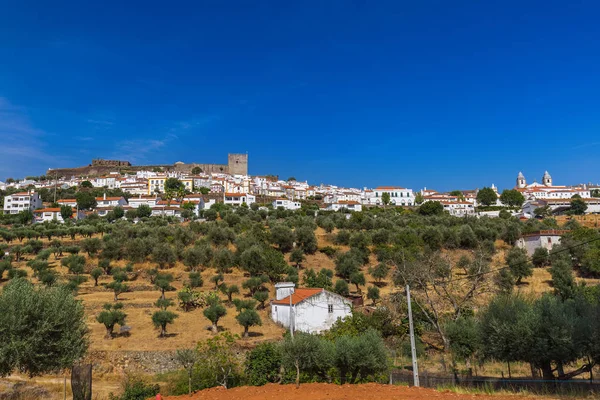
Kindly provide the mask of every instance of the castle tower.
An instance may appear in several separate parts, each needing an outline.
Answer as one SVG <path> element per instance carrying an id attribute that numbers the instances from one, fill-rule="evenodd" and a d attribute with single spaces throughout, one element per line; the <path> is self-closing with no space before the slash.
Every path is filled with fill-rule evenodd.
<path id="1" fill-rule="evenodd" d="M 552 186 L 552 177 L 546 170 L 543 176 L 542 181 L 543 185 L 548 186 Z"/>
<path id="2" fill-rule="evenodd" d="M 248 175 L 248 154 L 228 154 L 228 170 L 229 174 L 236 175 Z"/>
<path id="3" fill-rule="evenodd" d="M 521 189 L 526 188 L 527 185 L 526 180 L 522 172 L 519 172 L 516 182 L 516 184 L 517 188 Z"/>

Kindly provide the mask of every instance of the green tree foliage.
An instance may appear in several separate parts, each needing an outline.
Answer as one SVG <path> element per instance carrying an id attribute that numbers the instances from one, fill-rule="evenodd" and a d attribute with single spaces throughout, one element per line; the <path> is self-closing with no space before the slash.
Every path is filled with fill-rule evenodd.
<path id="1" fill-rule="evenodd" d="M 350 250 L 350 251 L 340 254 L 337 258 L 335 262 L 335 271 L 338 276 L 345 279 L 349 280 L 352 274 L 359 272 L 360 268 L 362 264 L 362 256 L 356 251 Z"/>
<path id="2" fill-rule="evenodd" d="M 390 204 L 391 196 L 390 198 L 390 193 L 387 192 L 383 192 L 381 198 L 381 200 L 384 206 L 386 206 Z"/>
<path id="3" fill-rule="evenodd" d="M 155 327 L 160 329 L 160 336 L 161 338 L 165 337 L 167 333 L 166 329 L 168 324 L 172 324 L 178 315 L 173 312 L 165 310 L 158 310 L 152 314 L 152 322 Z"/>
<path id="4" fill-rule="evenodd" d="M 289 252 L 293 247 L 294 240 L 295 238 L 294 233 L 287 225 L 281 224 L 277 224 L 270 228 L 270 239 L 271 243 L 277 245 L 280 251 L 285 252 Z"/>
<path id="5" fill-rule="evenodd" d="M 583 199 L 579 198 L 575 198 L 571 200 L 570 204 L 570 208 L 569 212 L 574 215 L 584 215 L 588 207 L 586 203 Z"/>
<path id="6" fill-rule="evenodd" d="M 160 269 L 166 268 L 167 266 L 172 267 L 175 263 L 177 258 L 172 248 L 168 244 L 164 243 L 159 243 L 155 245 L 152 251 L 152 260 L 157 263 Z"/>
<path id="7" fill-rule="evenodd" d="M 211 380 L 206 383 L 206 387 L 211 387 L 217 385 L 227 388 L 233 384 L 240 374 L 240 368 L 237 351 L 234 345 L 237 337 L 226 332 L 218 335 L 199 344 L 198 349 L 200 357 L 203 361 L 201 367 L 205 376 L 209 376 Z"/>
<path id="8" fill-rule="evenodd" d="M 288 334 L 285 338 L 281 346 L 282 358 L 283 364 L 288 368 L 296 371 L 296 386 L 299 388 L 301 373 L 305 373 L 312 374 L 321 372 L 323 375 L 333 364 L 334 351 L 330 342 L 315 336 L 298 331 L 292 339 Z"/>
<path id="9" fill-rule="evenodd" d="M 186 372 L 188 376 L 188 394 L 192 394 L 192 379 L 193 371 L 195 366 L 200 360 L 198 352 L 194 349 L 178 349 L 175 355 L 175 359 L 179 365 L 183 367 Z"/>
<path id="10" fill-rule="evenodd" d="M 548 265 L 550 260 L 549 254 L 547 249 L 542 247 L 538 247 L 540 248 L 536 248 L 532 256 L 532 263 L 534 267 L 539 268 L 544 267 Z"/>
<path id="11" fill-rule="evenodd" d="M 479 352 L 482 344 L 482 339 L 480 335 L 479 325 L 474 317 L 462 317 L 454 321 L 450 321 L 446 327 L 446 331 L 450 344 L 450 351 L 455 358 L 463 361 L 469 366 Z"/>
<path id="12" fill-rule="evenodd" d="M 490 206 L 496 203 L 498 197 L 496 193 L 493 189 L 488 187 L 485 187 L 478 191 L 476 199 L 478 203 L 484 206 Z"/>
<path id="13" fill-rule="evenodd" d="M 0 330 L 2 337 L 0 344 L 0 376 L 6 376 L 16 371 L 27 374 L 32 377 L 69 368 L 85 356 L 88 346 L 88 329 L 86 325 L 83 304 L 73 298 L 71 292 L 59 287 L 41 288 L 37 289 L 30 283 L 23 279 L 15 279 L 4 286 L 0 295 Z"/>
<path id="14" fill-rule="evenodd" d="M 333 282 L 332 280 L 333 276 L 333 271 L 326 268 L 321 269 L 317 274 L 312 268 L 305 271 L 303 278 L 303 286 L 310 288 L 323 288 L 329 290 L 332 288 Z"/>
<path id="15" fill-rule="evenodd" d="M 123 307 L 123 303 L 115 303 L 113 304 L 107 303 L 103 305 L 103 310 L 97 315 L 96 320 L 100 323 L 104 325 L 106 329 L 106 338 L 112 339 L 115 325 L 124 326 L 126 317 L 127 315 L 122 311 Z"/>
<path id="16" fill-rule="evenodd" d="M 91 257 L 95 256 L 102 248 L 102 243 L 100 239 L 96 238 L 86 238 L 88 239 L 84 239 L 81 243 L 81 247 L 83 251 L 87 252 L 88 256 Z"/>
<path id="17" fill-rule="evenodd" d="M 507 254 L 505 260 L 507 264 L 512 275 L 514 276 L 516 284 L 520 284 L 523 278 L 527 277 L 532 276 L 533 272 L 533 267 L 529 260 L 526 252 L 524 249 L 517 247 L 513 247 Z"/>
<path id="18" fill-rule="evenodd" d="M 258 291 L 254 293 L 253 298 L 259 302 L 259 307 L 262 309 L 266 308 L 265 307 L 265 302 L 268 300 L 269 296 L 269 292 L 267 291 Z"/>
<path id="19" fill-rule="evenodd" d="M 369 273 L 376 281 L 379 285 L 382 281 L 382 280 L 386 279 L 389 273 L 390 269 L 390 268 L 386 263 L 382 262 L 376 265 L 376 266 L 369 269 Z"/>
<path id="20" fill-rule="evenodd" d="M 203 279 L 200 273 L 198 272 L 190 272 L 188 276 L 188 284 L 190 288 L 195 288 L 202 287 L 203 283 Z"/>
<path id="21" fill-rule="evenodd" d="M 374 376 L 378 374 L 383 373 L 387 370 L 387 355 L 384 343 L 379 333 L 372 329 L 370 329 L 365 332 L 357 336 L 351 336 L 347 335 L 341 336 L 335 340 L 334 355 L 334 364 L 337 368 L 340 376 L 340 383 L 344 384 L 348 381 L 355 384 L 359 379 L 366 380 L 370 376 Z"/>
<path id="22" fill-rule="evenodd" d="M 62 205 L 60 208 L 60 214 L 64 221 L 70 220 L 72 218 L 73 214 L 73 210 L 71 206 L 67 205 Z"/>
<path id="23" fill-rule="evenodd" d="M 350 277 L 350 283 L 355 285 L 356 287 L 356 292 L 361 293 L 360 285 L 365 285 L 366 283 L 365 277 L 363 273 L 361 272 L 354 272 Z"/>
<path id="24" fill-rule="evenodd" d="M 571 299 L 575 296 L 577 287 L 572 272 L 572 267 L 569 262 L 562 258 L 553 261 L 550 271 L 552 278 L 552 284 L 555 294 L 559 296 L 563 299 Z"/>
<path id="25" fill-rule="evenodd" d="M 249 333 L 249 328 L 253 326 L 258 326 L 263 325 L 259 315 L 255 310 L 249 309 L 243 309 L 236 317 L 236 319 L 240 325 L 244 328 L 243 337 L 248 337 Z"/>
<path id="26" fill-rule="evenodd" d="M 302 262 L 304 262 L 305 258 L 304 252 L 303 250 L 299 248 L 295 248 L 290 254 L 290 262 L 295 264 L 298 269 L 300 268 Z"/>
<path id="27" fill-rule="evenodd" d="M 98 278 L 104 274 L 104 270 L 102 268 L 98 267 L 95 268 L 93 268 L 90 273 L 91 276 L 94 280 L 94 286 L 98 286 Z"/>
<path id="28" fill-rule="evenodd" d="M 215 300 L 211 301 L 209 305 L 203 312 L 204 316 L 212 323 L 212 330 L 215 334 L 218 333 L 218 322 L 221 318 L 227 314 L 227 310 L 223 306 L 217 298 Z"/>
<path id="29" fill-rule="evenodd" d="M 160 273 L 156 276 L 154 284 L 157 289 L 160 290 L 162 299 L 165 299 L 165 292 L 176 290 L 171 284 L 173 282 L 174 278 L 172 274 Z"/>
<path id="30" fill-rule="evenodd" d="M 92 210 L 97 206 L 97 202 L 95 196 L 91 192 L 85 191 L 79 191 L 75 196 L 77 204 L 79 210 Z"/>
<path id="31" fill-rule="evenodd" d="M 192 271 L 196 271 L 200 266 L 209 266 L 213 258 L 213 251 L 211 247 L 207 243 L 203 243 L 185 250 L 183 256 L 183 260 L 184 264 Z"/>
<path id="32" fill-rule="evenodd" d="M 152 210 L 150 206 L 146 204 L 142 204 L 136 209 L 136 213 L 138 218 L 147 218 L 151 216 L 152 214 Z"/>
<path id="33" fill-rule="evenodd" d="M 222 283 L 219 288 L 221 292 L 227 296 L 229 303 L 233 302 L 232 296 L 235 294 L 239 294 L 240 292 L 239 288 L 236 284 L 229 285 Z"/>
<path id="34" fill-rule="evenodd" d="M 314 254 L 318 248 L 317 244 L 317 240 L 312 226 L 305 226 L 296 227 L 295 234 L 296 238 L 296 242 L 300 249 L 306 254 Z"/>
<path id="35" fill-rule="evenodd" d="M 511 207 L 521 207 L 525 201 L 525 197 L 518 190 L 514 189 L 505 189 L 500 196 L 500 201 L 505 205 Z"/>
<path id="36" fill-rule="evenodd" d="M 269 342 L 259 344 L 253 349 L 248 352 L 245 359 L 245 374 L 250 385 L 257 386 L 261 386 L 270 383 L 275 383 L 279 381 L 280 368 L 282 363 L 281 349 L 276 343 Z"/>
<path id="37" fill-rule="evenodd" d="M 377 304 L 376 303 L 380 298 L 380 291 L 378 287 L 374 286 L 370 286 L 368 289 L 367 296 L 367 298 L 371 300 L 373 305 Z"/>
<path id="38" fill-rule="evenodd" d="M 440 202 L 436 201 L 428 201 L 426 202 L 421 204 L 418 211 L 420 214 L 426 216 L 439 215 L 443 214 L 444 210 L 443 211 L 443 206 Z"/>
<path id="39" fill-rule="evenodd" d="M 347 296 L 351 293 L 349 293 L 349 288 L 348 283 L 344 280 L 339 278 L 336 282 L 334 289 L 334 292 L 342 296 Z"/>

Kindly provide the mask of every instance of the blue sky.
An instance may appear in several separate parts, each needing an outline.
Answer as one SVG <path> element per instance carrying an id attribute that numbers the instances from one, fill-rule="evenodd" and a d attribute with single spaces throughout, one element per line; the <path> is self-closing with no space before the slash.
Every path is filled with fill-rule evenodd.
<path id="1" fill-rule="evenodd" d="M 14 2 L 4 4 L 0 16 L 0 179 L 43 173 L 47 168 L 84 165 L 96 157 L 126 159 L 136 163 L 210 162 L 225 163 L 228 152 L 249 152 L 250 174 L 277 174 L 309 181 L 354 186 L 399 185 L 419 189 L 424 186 L 440 190 L 465 189 L 486 186 L 512 187 L 520 169 L 531 182 L 549 169 L 557 184 L 597 182 L 600 157 L 600 26 L 597 22 L 600 9 L 598 2 L 516 2 L 424 1 L 281 1 L 105 2 Z"/>

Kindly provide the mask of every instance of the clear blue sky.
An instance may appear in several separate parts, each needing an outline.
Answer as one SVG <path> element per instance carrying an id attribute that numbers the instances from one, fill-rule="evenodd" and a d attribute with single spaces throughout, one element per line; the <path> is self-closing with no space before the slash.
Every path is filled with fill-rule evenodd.
<path id="1" fill-rule="evenodd" d="M 600 155 L 600 6 L 599 2 L 505 1 L 362 1 L 285 1 L 99 2 L 5 2 L 0 13 L 0 179 L 43 173 L 48 167 L 83 166 L 95 157 L 126 159 L 136 163 L 210 162 L 226 163 L 227 152 L 249 152 L 251 174 L 276 174 L 310 181 L 352 186 L 400 185 L 418 189 L 424 186 L 441 190 L 489 186 L 512 187 L 520 169 L 531 182 L 549 169 L 557 184 L 598 181 Z"/>

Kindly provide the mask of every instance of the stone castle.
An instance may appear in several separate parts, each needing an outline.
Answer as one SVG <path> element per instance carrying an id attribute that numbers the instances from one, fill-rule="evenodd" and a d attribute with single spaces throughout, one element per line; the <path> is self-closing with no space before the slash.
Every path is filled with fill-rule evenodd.
<path id="1" fill-rule="evenodd" d="M 217 164 L 187 163 L 178 162 L 172 165 L 146 165 L 134 166 L 129 161 L 96 159 L 92 160 L 92 163 L 86 166 L 70 168 L 49 169 L 45 175 L 54 177 L 89 176 L 102 175 L 116 170 L 122 172 L 134 172 L 144 170 L 150 170 L 159 169 L 165 172 L 172 171 L 186 173 L 190 174 L 195 167 L 199 167 L 203 173 L 223 173 L 235 175 L 248 175 L 248 154 L 228 154 L 228 164 Z"/>

